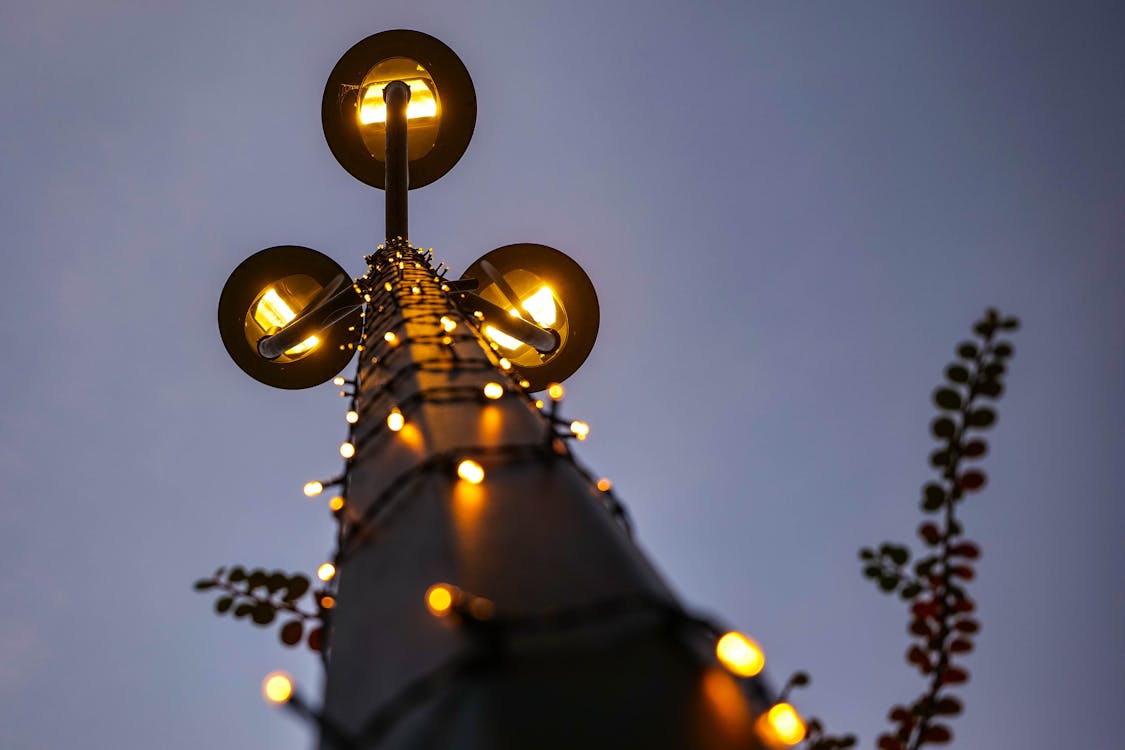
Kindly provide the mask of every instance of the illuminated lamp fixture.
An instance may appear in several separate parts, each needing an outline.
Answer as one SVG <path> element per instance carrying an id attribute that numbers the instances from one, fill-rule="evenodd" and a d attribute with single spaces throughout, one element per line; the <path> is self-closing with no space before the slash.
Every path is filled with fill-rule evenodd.
<path id="1" fill-rule="evenodd" d="M 350 48 L 339 60 L 327 80 L 322 101 L 322 123 L 328 146 L 339 163 L 355 178 L 373 187 L 386 189 L 387 111 L 382 90 L 393 81 L 401 81 L 410 89 L 407 110 L 409 189 L 430 185 L 451 169 L 465 152 L 476 124 L 476 92 L 465 66 L 451 49 L 430 35 L 410 30 L 392 30 L 373 34 Z"/>
<path id="2" fill-rule="evenodd" d="M 598 300 L 592 282 L 580 266 L 566 254 L 545 245 L 521 243 L 501 247 L 491 251 L 470 265 L 460 279 L 476 281 L 476 293 L 462 293 L 459 299 L 463 305 L 483 315 L 481 326 L 485 336 L 498 346 L 498 350 L 528 382 L 529 391 L 540 391 L 549 384 L 563 381 L 579 368 L 592 350 L 598 331 L 600 316 Z"/>
<path id="3" fill-rule="evenodd" d="M 260 382 L 283 389 L 308 388 L 330 380 L 342 370 L 352 358 L 361 320 L 361 300 L 345 270 L 328 256 L 306 247 L 294 246 L 277 246 L 260 251 L 246 259 L 232 272 L 221 293 L 218 308 L 218 323 L 221 337 L 228 354 L 243 371 Z"/>

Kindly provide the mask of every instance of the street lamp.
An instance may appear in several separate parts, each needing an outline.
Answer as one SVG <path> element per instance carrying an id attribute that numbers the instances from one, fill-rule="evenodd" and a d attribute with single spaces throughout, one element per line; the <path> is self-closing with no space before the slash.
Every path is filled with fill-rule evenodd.
<path id="1" fill-rule="evenodd" d="M 232 272 L 221 292 L 218 309 L 218 323 L 221 337 L 228 354 L 243 371 L 262 383 L 284 389 L 308 388 L 329 380 L 342 370 L 352 358 L 361 318 L 361 300 L 346 272 L 331 258 L 310 248 L 295 246 L 278 246 L 263 250 L 247 258 Z"/>

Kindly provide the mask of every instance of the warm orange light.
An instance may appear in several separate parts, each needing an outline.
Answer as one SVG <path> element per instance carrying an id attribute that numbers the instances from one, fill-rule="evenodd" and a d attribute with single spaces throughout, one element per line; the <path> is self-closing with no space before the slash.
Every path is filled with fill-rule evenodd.
<path id="1" fill-rule="evenodd" d="M 453 594 L 449 586 L 440 583 L 432 586 L 427 590 L 425 598 L 427 606 L 432 614 L 439 617 L 444 616 L 449 613 L 453 603 Z"/>
<path id="2" fill-rule="evenodd" d="M 385 291 L 390 292 L 391 292 L 393 288 L 392 284 L 388 281 L 389 282 L 385 282 L 384 287 Z"/>
<path id="3" fill-rule="evenodd" d="M 384 334 L 384 339 L 392 346 L 396 346 L 398 342 L 398 337 L 393 331 L 389 331 Z"/>
<path id="4" fill-rule="evenodd" d="M 282 328 L 298 316 L 290 306 L 280 295 L 274 287 L 270 287 L 265 292 L 253 312 L 254 319 L 264 330 L 271 331 Z M 293 356 L 304 353 L 314 348 L 320 342 L 316 336 L 311 336 L 283 353 L 289 356 Z"/>
<path id="5" fill-rule="evenodd" d="M 522 341 L 505 333 L 490 325 L 484 326 L 484 334 L 496 344 L 510 351 L 513 351 L 525 345 Z"/>
<path id="6" fill-rule="evenodd" d="M 499 365 L 502 370 L 510 370 L 512 366 L 510 361 L 506 358 L 500 358 Z"/>
<path id="7" fill-rule="evenodd" d="M 345 503 L 345 499 L 341 496 L 334 496 L 330 501 L 329 506 L 331 510 L 335 512 L 340 510 L 344 507 Z"/>
<path id="8" fill-rule="evenodd" d="M 489 382 L 483 387 L 483 392 L 486 397 L 493 400 L 501 398 L 504 393 L 504 389 L 502 385 L 496 382 Z"/>
<path id="9" fill-rule="evenodd" d="M 789 703 L 779 703 L 768 709 L 770 710 L 757 721 L 757 728 L 759 733 L 769 746 L 794 746 L 803 740 L 806 734 L 806 725 L 794 708 Z"/>
<path id="10" fill-rule="evenodd" d="M 428 82 L 418 77 L 402 81 L 409 87 L 411 96 L 407 108 L 406 115 L 408 120 L 437 116 L 437 101 Z M 363 125 L 386 122 L 386 106 L 383 96 L 383 89 L 391 81 L 380 81 L 368 86 L 365 90 L 359 112 L 359 122 Z"/>
<path id="11" fill-rule="evenodd" d="M 571 421 L 570 428 L 573 435 L 579 440 L 584 440 L 588 437 L 590 429 L 588 424 L 580 420 Z"/>
<path id="12" fill-rule="evenodd" d="M 557 383 L 550 383 L 547 389 L 548 395 L 551 399 L 557 401 L 562 399 L 565 394 L 565 390 L 561 384 Z"/>
<path id="13" fill-rule="evenodd" d="M 483 467 L 478 463 L 470 459 L 465 459 L 458 464 L 457 471 L 459 477 L 472 484 L 479 484 L 483 481 L 485 474 Z"/>
<path id="14" fill-rule="evenodd" d="M 457 328 L 457 322 L 448 316 L 442 316 L 440 319 L 442 329 L 447 333 L 450 333 Z"/>
<path id="15" fill-rule="evenodd" d="M 336 605 L 336 601 L 334 597 L 327 595 L 320 598 L 320 603 L 321 607 L 327 610 L 333 609 Z"/>
<path id="16" fill-rule="evenodd" d="M 345 442 L 340 445 L 339 452 L 343 458 L 348 459 L 354 457 L 356 450 L 355 445 L 350 442 Z"/>
<path id="17" fill-rule="evenodd" d="M 276 704 L 282 704 L 288 702 L 291 698 L 293 694 L 293 684 L 291 679 L 285 672 L 272 672 L 265 677 L 262 684 L 262 688 L 263 694 L 267 701 Z"/>
<path id="18" fill-rule="evenodd" d="M 607 478 L 602 478 L 598 479 L 597 485 L 597 489 L 603 492 L 608 492 L 612 487 L 612 482 Z"/>
<path id="19" fill-rule="evenodd" d="M 345 415 L 345 420 L 350 424 L 354 424 L 358 422 L 359 417 L 358 412 L 353 410 L 349 410 Z"/>
<path id="20" fill-rule="evenodd" d="M 390 412 L 386 420 L 386 424 L 391 431 L 396 432 L 400 431 L 405 424 L 405 419 L 401 411 L 395 406 Z"/>
<path id="21" fill-rule="evenodd" d="M 751 677 L 758 674 L 764 668 L 765 658 L 759 646 L 752 640 L 743 634 L 731 631 L 723 635 L 716 643 L 716 655 L 720 662 L 731 672 L 741 677 Z"/>
<path id="22" fill-rule="evenodd" d="M 341 376 L 337 376 L 332 381 L 334 385 L 338 386 L 342 386 L 346 384 L 346 379 Z"/>
<path id="23" fill-rule="evenodd" d="M 331 562 L 326 562 L 318 567 L 317 576 L 321 581 L 329 581 L 336 575 L 336 567 Z"/>
<path id="24" fill-rule="evenodd" d="M 303 489 L 304 494 L 309 497 L 314 497 L 320 494 L 324 488 L 322 483 L 318 481 L 312 481 L 305 484 Z"/>
<path id="25" fill-rule="evenodd" d="M 537 409 L 541 409 L 544 407 L 544 403 L 541 399 L 537 399 L 534 403 L 534 404 Z"/>

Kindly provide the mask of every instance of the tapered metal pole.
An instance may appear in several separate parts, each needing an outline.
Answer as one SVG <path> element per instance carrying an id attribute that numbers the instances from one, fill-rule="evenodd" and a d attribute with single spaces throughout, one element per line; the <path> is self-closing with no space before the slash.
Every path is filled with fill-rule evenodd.
<path id="1" fill-rule="evenodd" d="M 397 238 L 408 241 L 408 207 L 409 173 L 407 111 L 410 98 L 410 87 L 402 81 L 393 81 L 384 88 L 383 95 L 386 108 L 385 191 L 386 195 L 385 218 L 386 239 L 391 240 Z"/>
<path id="2" fill-rule="evenodd" d="M 348 749 L 512 750 L 553 749 L 743 750 L 759 747 L 753 728 L 756 716 L 768 706 L 753 682 L 738 682 L 714 663 L 711 642 L 698 644 L 668 614 L 679 608 L 674 595 L 621 526 L 592 479 L 578 468 L 556 437 L 551 417 L 531 405 L 476 332 L 472 316 L 459 310 L 422 254 L 394 243 L 377 255 L 356 387 L 359 418 L 351 437 L 357 449 L 347 474 L 344 530 L 326 673 L 325 715 L 352 739 Z M 435 617 L 427 608 L 426 590 L 441 581 L 490 600 L 489 622 L 478 624 L 455 616 Z M 458 477 L 455 467 L 467 457 L 483 466 L 485 478 L 477 485 Z M 484 398 L 483 387 L 491 381 L 505 385 L 499 400 Z M 389 430 L 386 417 L 396 408 L 405 416 L 405 427 Z M 508 620 L 533 623 L 531 628 L 508 627 Z M 322 750 L 340 746 L 324 735 Z"/>

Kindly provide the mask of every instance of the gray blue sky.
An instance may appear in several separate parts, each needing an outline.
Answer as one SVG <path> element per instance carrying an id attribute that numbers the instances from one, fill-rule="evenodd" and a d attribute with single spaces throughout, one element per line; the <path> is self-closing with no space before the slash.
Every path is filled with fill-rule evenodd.
<path id="1" fill-rule="evenodd" d="M 904 663 L 906 613 L 860 578 L 855 552 L 861 545 L 911 537 L 929 449 L 930 393 L 955 344 L 988 304 L 1025 320 L 987 467 L 991 485 L 964 510 L 965 526 L 985 551 L 975 588 L 984 625 L 956 733 L 959 748 L 1116 747 L 1125 673 L 1122 534 L 1125 232 L 1125 16 L 1116 3 L 398 2 L 43 2 L 0 7 L 0 224 L 3 228 L 4 355 L 0 361 L 0 747 L 32 750 L 66 748 L 308 747 L 310 732 L 262 704 L 258 680 L 272 668 L 290 669 L 315 695 L 319 669 L 313 657 L 281 649 L 272 633 L 218 618 L 189 584 L 223 562 L 311 570 L 331 551 L 331 519 L 299 491 L 304 481 L 336 471 L 345 405 L 330 386 L 289 394 L 247 379 L 226 357 L 215 326 L 215 305 L 225 276 L 247 255 L 270 244 L 305 244 L 329 253 L 355 274 L 382 233 L 382 195 L 348 177 L 325 147 L 318 113 L 323 84 L 336 59 L 358 39 L 387 28 L 415 28 L 441 38 L 461 56 L 476 83 L 480 112 L 469 152 L 442 181 L 412 193 L 412 238 L 459 270 L 488 249 L 517 241 L 541 242 L 567 251 L 589 271 L 602 299 L 602 333 L 592 356 L 569 384 L 568 412 L 593 426 L 579 458 L 613 480 L 636 518 L 641 543 L 688 603 L 730 621 L 762 643 L 775 680 L 800 667 L 815 678 L 797 706 L 871 742 L 892 702 L 912 698 L 922 685 Z"/>

